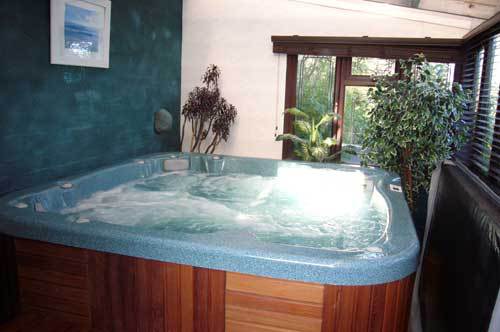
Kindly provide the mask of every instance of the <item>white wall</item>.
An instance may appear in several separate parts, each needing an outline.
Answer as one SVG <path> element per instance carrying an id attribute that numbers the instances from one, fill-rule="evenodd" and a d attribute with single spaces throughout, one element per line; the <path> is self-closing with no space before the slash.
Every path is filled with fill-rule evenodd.
<path id="1" fill-rule="evenodd" d="M 481 21 L 458 16 L 434 13 L 356 0 L 185 0 L 183 12 L 182 79 L 182 105 L 191 89 L 201 84 L 200 79 L 208 64 L 217 64 L 222 70 L 221 85 L 223 96 L 238 109 L 238 116 L 228 142 L 217 149 L 215 153 L 281 159 L 281 142 L 274 142 L 275 134 L 282 132 L 286 65 L 286 56 L 272 53 L 271 35 L 337 36 L 410 37 L 460 38 Z M 184 152 L 188 150 L 189 136 L 184 143 Z"/>

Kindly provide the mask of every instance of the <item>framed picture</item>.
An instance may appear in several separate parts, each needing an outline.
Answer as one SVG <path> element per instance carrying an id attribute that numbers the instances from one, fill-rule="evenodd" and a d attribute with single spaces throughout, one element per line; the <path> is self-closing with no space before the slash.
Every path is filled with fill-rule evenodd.
<path id="1" fill-rule="evenodd" d="M 111 15 L 111 1 L 107 0 L 51 0 L 51 63 L 56 64 L 94 67 L 109 68 L 110 17 Z"/>

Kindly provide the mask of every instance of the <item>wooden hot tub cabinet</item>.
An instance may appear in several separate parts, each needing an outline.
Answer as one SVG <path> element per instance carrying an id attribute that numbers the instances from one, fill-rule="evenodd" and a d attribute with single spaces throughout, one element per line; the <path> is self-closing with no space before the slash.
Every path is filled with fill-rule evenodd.
<path id="1" fill-rule="evenodd" d="M 35 310 L 57 315 L 63 320 L 75 322 L 83 327 L 107 332 L 148 331 L 209 332 L 270 332 L 299 331 L 307 332 L 360 331 L 406 331 L 409 313 L 413 276 L 389 283 L 369 286 L 340 286 L 315 284 L 254 276 L 149 260 L 16 238 L 15 243 L 21 306 L 24 311 Z"/>

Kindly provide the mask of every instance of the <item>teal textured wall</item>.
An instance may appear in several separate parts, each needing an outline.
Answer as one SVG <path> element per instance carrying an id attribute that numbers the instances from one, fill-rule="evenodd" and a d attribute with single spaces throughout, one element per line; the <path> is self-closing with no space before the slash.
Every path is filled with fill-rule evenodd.
<path id="1" fill-rule="evenodd" d="M 0 194 L 63 177 L 80 173 L 136 156 L 154 152 L 178 150 L 179 140 L 179 118 L 182 21 L 182 0 L 113 0 L 111 14 L 110 69 L 50 65 L 50 0 L 4 0 L 0 5 L 0 154 Z M 174 129 L 160 137 L 153 132 L 153 113 L 162 107 L 167 108 L 173 115 Z"/>

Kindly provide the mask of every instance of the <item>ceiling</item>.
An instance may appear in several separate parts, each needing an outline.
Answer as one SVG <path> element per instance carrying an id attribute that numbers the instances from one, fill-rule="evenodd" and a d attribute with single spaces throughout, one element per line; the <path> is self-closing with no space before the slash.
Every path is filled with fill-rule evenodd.
<path id="1" fill-rule="evenodd" d="M 500 0 L 365 0 L 372 2 L 386 3 L 401 6 L 408 7 L 430 11 L 440 12 L 476 18 L 483 19 L 488 19 L 500 11 Z"/>

